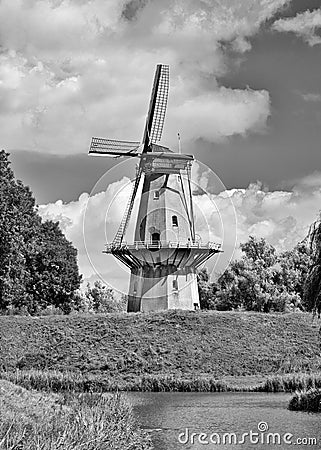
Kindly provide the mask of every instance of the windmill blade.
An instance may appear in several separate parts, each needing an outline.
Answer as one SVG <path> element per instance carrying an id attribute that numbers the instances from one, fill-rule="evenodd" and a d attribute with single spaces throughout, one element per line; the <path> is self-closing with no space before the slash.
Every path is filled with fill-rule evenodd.
<path id="1" fill-rule="evenodd" d="M 169 84 L 169 65 L 161 65 L 160 76 L 156 97 L 155 106 L 150 135 L 150 141 L 153 143 L 160 141 L 162 134 L 164 124 L 167 105 L 168 100 Z"/>
<path id="2" fill-rule="evenodd" d="M 169 65 L 157 65 L 154 80 L 150 103 L 145 128 L 143 140 L 143 152 L 151 151 L 149 147 L 151 143 L 155 143 L 161 139 L 167 106 L 169 87 Z"/>
<path id="3" fill-rule="evenodd" d="M 102 155 L 111 157 L 128 156 L 137 156 L 140 154 L 138 151 L 141 142 L 133 141 L 127 141 L 113 140 L 93 137 L 91 143 L 89 153 L 91 155 Z"/>

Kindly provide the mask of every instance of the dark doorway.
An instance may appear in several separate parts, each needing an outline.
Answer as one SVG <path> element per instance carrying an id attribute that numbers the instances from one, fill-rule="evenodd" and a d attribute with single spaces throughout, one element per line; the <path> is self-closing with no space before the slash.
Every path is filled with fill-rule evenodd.
<path id="1" fill-rule="evenodd" d="M 154 232 L 156 233 L 152 233 L 152 243 L 154 244 L 158 244 L 160 240 L 160 233 Z"/>

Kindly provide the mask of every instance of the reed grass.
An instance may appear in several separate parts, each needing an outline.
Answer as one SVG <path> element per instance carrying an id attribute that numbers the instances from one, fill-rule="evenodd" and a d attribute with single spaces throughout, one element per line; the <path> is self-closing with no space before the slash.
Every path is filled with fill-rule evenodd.
<path id="1" fill-rule="evenodd" d="M 101 394 L 83 394 L 77 395 L 70 393 L 54 397 L 43 394 L 35 394 L 24 389 L 16 387 L 10 383 L 0 380 L 0 399 L 1 403 L 0 418 L 0 450 L 7 450 L 86 450 L 145 450 L 153 448 L 149 436 L 137 428 L 130 406 L 120 394 L 105 396 Z M 19 397 L 19 402 L 14 400 Z"/>
<path id="2" fill-rule="evenodd" d="M 267 378 L 262 387 L 262 391 L 267 392 L 293 392 L 297 390 L 305 390 L 317 388 L 321 388 L 321 372 L 309 374 L 307 373 L 299 373 L 279 375 L 271 376 Z"/>
<path id="3" fill-rule="evenodd" d="M 95 392 L 133 391 L 168 392 L 235 392 L 239 391 L 248 392 L 293 392 L 297 390 L 305 390 L 313 388 L 321 388 L 321 372 L 313 373 L 297 373 L 269 376 L 262 382 L 254 378 L 249 382 L 246 377 L 237 377 L 227 380 L 210 377 L 194 377 L 190 379 L 184 378 L 178 375 L 152 376 L 154 375 L 138 377 L 134 375 L 129 375 L 125 378 L 114 379 L 101 374 L 84 374 L 77 372 L 66 372 L 39 370 L 17 370 L 0 372 L 0 378 L 7 380 L 28 389 L 50 392 L 76 392 L 80 393 Z"/>

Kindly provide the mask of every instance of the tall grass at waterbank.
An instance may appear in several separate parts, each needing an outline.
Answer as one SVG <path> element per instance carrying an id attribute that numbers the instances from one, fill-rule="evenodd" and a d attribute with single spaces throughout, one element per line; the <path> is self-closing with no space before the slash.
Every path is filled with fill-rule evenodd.
<path id="1" fill-rule="evenodd" d="M 308 374 L 306 373 L 298 373 L 278 375 L 268 377 L 261 387 L 260 391 L 261 390 L 265 392 L 293 392 L 297 390 L 304 390 L 317 388 L 321 388 L 321 372 L 317 373 Z"/>
<path id="2" fill-rule="evenodd" d="M 56 392 L 77 392 L 81 393 L 90 392 L 139 391 L 162 392 L 234 392 L 240 391 L 247 392 L 291 392 L 313 388 L 321 388 L 321 372 L 308 374 L 304 373 L 297 373 L 269 376 L 265 379 L 242 377 L 237 377 L 226 379 L 217 379 L 209 377 L 196 377 L 189 379 L 183 378 L 177 375 L 157 376 L 146 376 L 138 377 L 134 375 L 128 375 L 124 378 L 115 379 L 101 374 L 83 374 L 79 372 L 66 372 L 38 370 L 17 370 L 13 371 L 0 372 L 0 377 L 28 389 L 35 389 L 39 391 Z"/>
<path id="3" fill-rule="evenodd" d="M 97 450 L 147 450 L 153 448 L 148 436 L 136 427 L 131 408 L 127 402 L 118 393 L 107 397 L 100 394 L 83 394 L 77 395 L 69 393 L 64 395 L 36 393 L 14 385 L 4 380 L 0 380 L 0 450 L 22 449 L 27 450 L 72 450 L 76 449 Z"/>
<path id="4" fill-rule="evenodd" d="M 115 392 L 120 391 L 165 392 L 179 391 L 182 392 L 223 392 L 236 389 L 230 389 L 226 382 L 211 378 L 195 378 L 190 380 L 181 378 L 176 376 L 144 376 L 140 377 L 133 375 L 128 375 L 124 378 L 119 379 L 115 379 L 99 374 L 84 374 L 76 372 L 42 371 L 44 370 L 17 370 L 15 371 L 0 372 L 0 377 L 28 389 L 35 389 L 39 391 L 56 392 Z"/>
<path id="5" fill-rule="evenodd" d="M 321 412 L 321 389 L 312 388 L 308 390 L 303 392 L 296 392 L 290 401 L 288 407 L 290 410 L 297 411 Z"/>

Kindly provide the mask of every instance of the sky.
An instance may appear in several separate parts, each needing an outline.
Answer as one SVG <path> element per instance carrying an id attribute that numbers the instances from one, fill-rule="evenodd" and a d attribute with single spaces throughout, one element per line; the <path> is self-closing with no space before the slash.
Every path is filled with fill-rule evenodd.
<path id="1" fill-rule="evenodd" d="M 78 249 L 80 269 L 86 279 L 101 275 L 105 281 L 119 279 L 119 286 L 123 286 L 125 277 L 109 256 L 101 254 L 107 234 L 116 229 L 121 217 L 135 169 L 132 163 L 117 166 L 118 161 L 102 158 L 89 158 L 87 154 L 91 136 L 135 140 L 141 140 L 156 63 L 170 64 L 170 95 L 162 143 L 177 150 L 177 132 L 181 135 L 183 151 L 194 154 L 199 163 L 195 172 L 195 183 L 204 187 L 209 194 L 195 196 L 199 211 L 198 221 L 202 238 L 221 239 L 225 252 L 220 269 L 224 269 L 230 258 L 238 257 L 238 244 L 252 234 L 266 238 L 280 250 L 289 249 L 305 236 L 320 209 L 321 185 L 321 87 L 321 3 L 317 0 L 106 0 L 1 0 L 0 5 L 0 109 L 1 147 L 10 153 L 15 175 L 32 188 L 42 216 L 58 220 L 67 236 Z M 105 215 L 112 201 L 113 215 Z"/>

